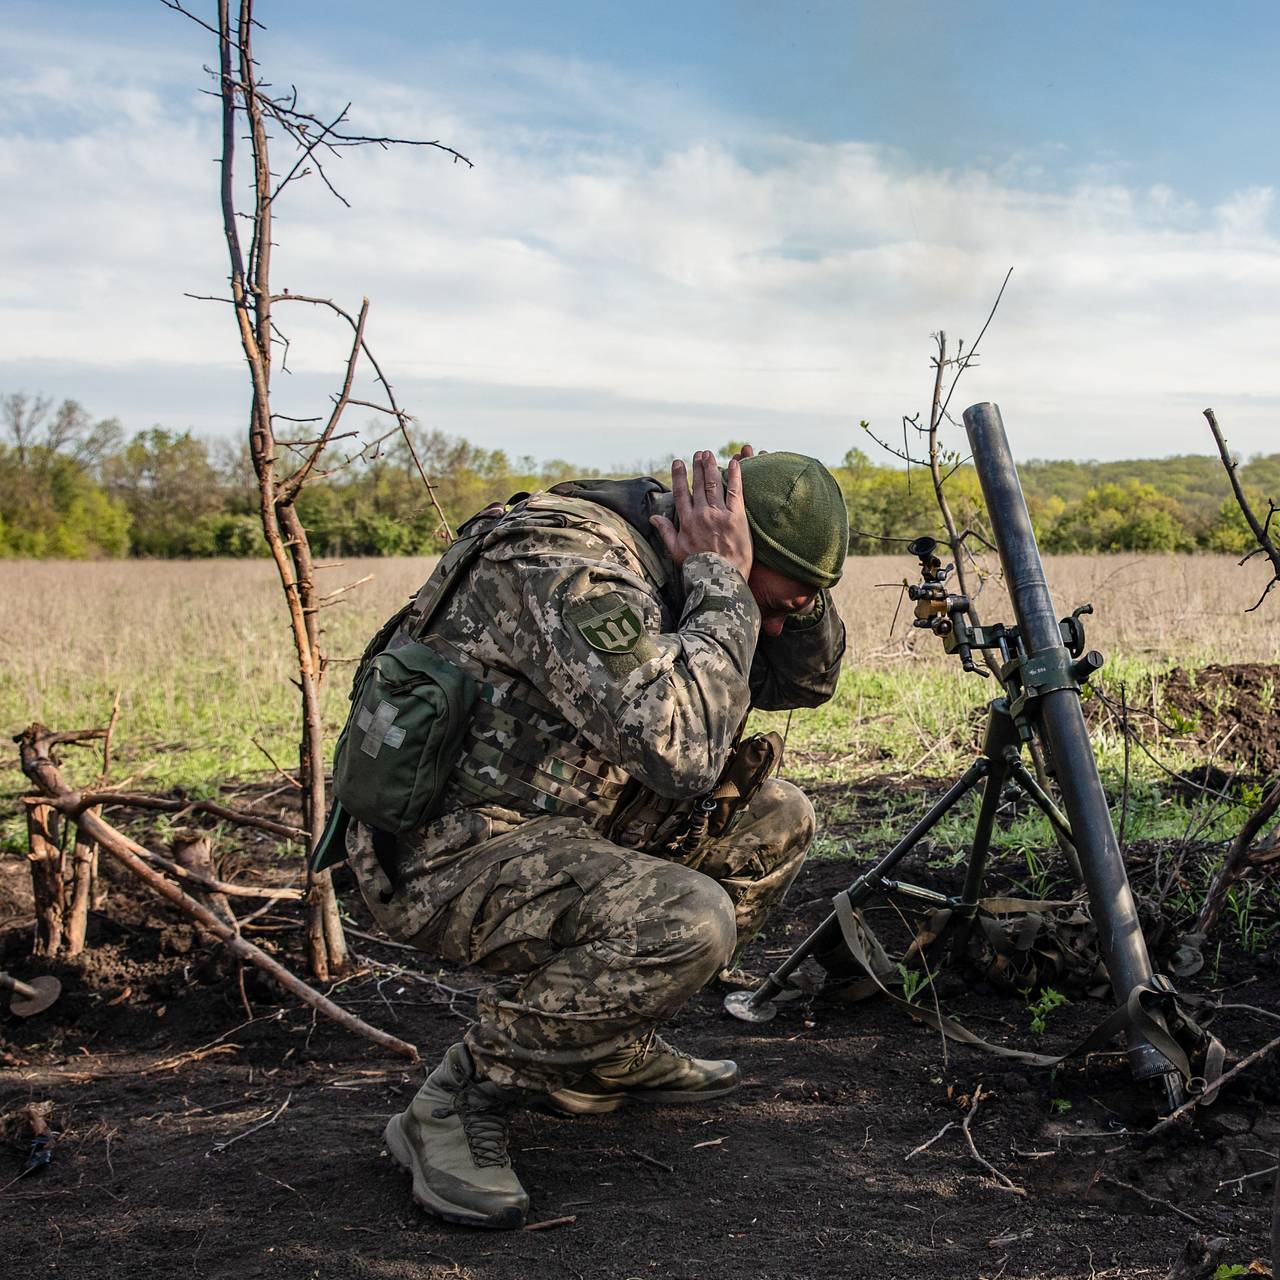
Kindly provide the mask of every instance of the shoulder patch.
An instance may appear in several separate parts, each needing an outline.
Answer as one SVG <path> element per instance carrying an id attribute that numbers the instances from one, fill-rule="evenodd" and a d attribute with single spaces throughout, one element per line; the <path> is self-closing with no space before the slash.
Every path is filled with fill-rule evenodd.
<path id="1" fill-rule="evenodd" d="M 572 612 L 571 620 L 583 637 L 592 648 L 607 654 L 631 653 L 645 634 L 644 624 L 635 607 L 619 594 L 611 593 L 587 601 Z"/>

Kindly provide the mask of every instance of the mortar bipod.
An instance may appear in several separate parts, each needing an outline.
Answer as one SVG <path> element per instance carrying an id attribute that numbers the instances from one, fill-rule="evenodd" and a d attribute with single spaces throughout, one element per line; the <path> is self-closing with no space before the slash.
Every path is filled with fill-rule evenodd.
<path id="1" fill-rule="evenodd" d="M 909 549 L 921 560 L 922 582 L 910 591 L 916 603 L 916 625 L 935 631 L 968 672 L 997 677 L 1006 694 L 992 703 L 983 754 L 887 855 L 861 876 L 838 901 L 855 909 L 874 893 L 904 890 L 886 874 L 979 780 L 986 780 L 963 892 L 956 906 L 962 918 L 975 912 L 995 816 L 1005 784 L 1014 781 L 1045 811 L 1088 898 L 1118 1010 L 1129 1010 L 1154 992 L 1172 1008 L 1177 994 L 1154 974 L 1079 702 L 1081 686 L 1102 664 L 1102 654 L 1084 651 L 1083 605 L 1067 619 L 1057 619 L 1014 463 L 997 406 L 981 403 L 965 411 L 965 426 L 1017 625 L 978 626 L 968 597 L 947 591 L 949 571 L 934 554 L 938 542 L 930 537 L 915 540 Z M 1158 1008 L 1144 1020 L 1132 1018 L 1125 1027 L 1130 1065 L 1136 1080 L 1161 1079 L 1171 1108 L 1186 1097 L 1171 1038 Z M 800 963 L 841 936 L 838 916 L 834 913 L 753 993 L 734 993 L 725 1001 L 728 1012 L 747 1021 L 764 1021 L 773 1015 L 773 1002 Z M 1043 748 L 1063 801 L 1061 814 L 1038 782 L 1032 787 L 1020 759 L 1022 746 L 1035 742 Z M 983 652 L 991 666 L 979 668 L 973 651 Z"/>
<path id="2" fill-rule="evenodd" d="M 878 896 L 889 897 L 909 905 L 951 909 L 962 948 L 964 930 L 971 924 L 979 903 L 997 810 L 1009 785 L 1018 786 L 1044 813 L 1056 831 L 1070 843 L 1072 834 L 1065 817 L 1022 762 L 1019 737 L 1005 699 L 998 699 L 989 704 L 983 754 L 880 860 L 860 875 L 842 895 L 856 911 Z M 969 854 L 965 882 L 960 896 L 949 896 L 923 886 L 888 878 L 891 872 L 960 801 L 982 783 L 983 791 Z M 763 1022 L 772 1019 L 777 1011 L 776 997 L 788 987 L 790 977 L 809 956 L 823 954 L 841 944 L 842 932 L 837 912 L 832 912 L 754 992 L 732 992 L 724 999 L 725 1010 L 742 1021 Z"/>

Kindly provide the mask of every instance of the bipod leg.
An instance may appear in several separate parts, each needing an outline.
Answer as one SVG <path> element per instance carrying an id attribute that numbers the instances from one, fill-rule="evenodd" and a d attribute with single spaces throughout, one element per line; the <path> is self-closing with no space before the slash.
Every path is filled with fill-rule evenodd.
<path id="1" fill-rule="evenodd" d="M 1044 750 L 1038 738 L 1034 736 L 1026 743 L 1032 766 L 1031 772 L 1052 809 L 1040 805 L 1050 819 L 1058 846 L 1078 884 L 1084 885 L 1083 873 L 1080 866 L 1078 851 L 1068 829 L 1065 833 L 1054 823 L 1054 814 L 1064 817 L 1049 793 L 1050 774 L 1046 763 Z"/>
<path id="2" fill-rule="evenodd" d="M 966 950 L 983 884 L 995 818 L 1009 774 L 1008 761 L 998 757 L 992 759 L 976 821 L 962 894 L 963 904 L 952 917 L 951 930 L 951 956 L 958 965 Z"/>
<path id="3" fill-rule="evenodd" d="M 881 888 L 887 873 L 971 790 L 987 775 L 993 762 L 984 756 L 975 761 L 963 775 L 883 858 L 860 876 L 843 892 L 854 909 L 859 908 Z M 842 938 L 838 914 L 834 910 L 783 962 L 754 992 L 738 991 L 725 996 L 725 1010 L 740 1020 L 751 1022 L 768 1022 L 776 1013 L 775 997 L 786 987 L 791 975 L 809 956 L 836 946 Z"/>
<path id="4" fill-rule="evenodd" d="M 1015 757 L 1007 761 L 1009 773 L 1045 814 L 1054 830 L 1060 848 L 1077 883 L 1083 885 L 1084 879 L 1070 826 L 1065 816 L 1039 781 L 1025 766 L 1020 759 Z"/>

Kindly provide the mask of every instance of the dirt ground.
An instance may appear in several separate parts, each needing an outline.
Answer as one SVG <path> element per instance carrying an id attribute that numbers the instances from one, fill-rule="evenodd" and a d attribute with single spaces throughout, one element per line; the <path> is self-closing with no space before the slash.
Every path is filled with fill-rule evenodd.
<path id="1" fill-rule="evenodd" d="M 1190 744 L 1222 762 L 1236 763 L 1269 776 L 1280 772 L 1280 742 L 1275 734 L 1276 696 L 1280 689 L 1280 665 L 1261 663 L 1241 663 L 1172 670 L 1163 680 L 1161 692 L 1166 720 L 1172 711 L 1176 721 L 1160 727 L 1182 735 Z"/>
<path id="2" fill-rule="evenodd" d="M 1273 1175 L 1262 1175 L 1280 1151 L 1280 1064 L 1268 1059 L 1195 1125 L 1160 1141 L 1142 1136 L 1155 1118 L 1155 1096 L 1132 1082 L 1121 1054 L 1099 1055 L 1049 1073 L 952 1045 L 945 1055 L 937 1033 L 883 1002 L 847 1008 L 802 999 L 762 1027 L 733 1022 L 720 1011 L 721 990 L 710 988 L 681 1014 L 671 1034 L 685 1048 L 739 1060 L 746 1080 L 736 1095 L 704 1108 L 662 1108 L 571 1120 L 525 1112 L 515 1124 L 513 1148 L 540 1230 L 493 1234 L 445 1226 L 418 1212 L 379 1139 L 386 1116 L 406 1105 L 423 1074 L 282 998 L 247 971 L 243 1002 L 235 968 L 164 906 L 113 882 L 111 916 L 95 915 L 85 958 L 51 966 L 66 987 L 54 1008 L 26 1022 L 0 1014 L 4 1274 L 79 1277 L 472 1277 L 476 1280 L 657 1277 L 1160 1277 L 1197 1237 L 1216 1238 L 1207 1264 L 1178 1274 L 1199 1277 L 1266 1258 Z M 354 937 L 359 969 L 336 992 L 341 1002 L 419 1045 L 428 1063 L 462 1032 L 476 976 L 428 967 L 404 950 Z M 1181 987 L 1259 1009 L 1222 1011 L 1214 1027 L 1237 1053 L 1264 1042 L 1280 1016 L 1280 956 L 1240 954 L 1225 944 L 1216 967 Z M 946 995 L 946 1008 L 984 1036 L 1044 1051 L 1068 1046 L 1106 1013 L 1104 1003 L 1080 998 L 1052 1012 L 1043 1037 L 1032 1034 L 1024 1001 L 977 988 Z M 821 860 L 806 867 L 783 914 L 745 957 L 758 972 L 777 962 L 855 875 L 853 863 Z M 22 861 L 0 861 L 0 964 L 22 976 L 38 971 L 28 955 L 30 898 Z M 49 1098 L 59 1136 L 49 1167 L 19 1178 L 31 1136 L 19 1108 Z M 284 909 L 258 918 L 252 936 L 292 959 L 300 943 L 296 912 Z M 970 1124 L 977 1151 L 1026 1194 L 1005 1188 L 968 1153 L 959 1123 L 909 1161 L 909 1153 L 966 1114 L 976 1086 L 990 1093 Z M 263 848 L 235 859 L 240 869 L 280 880 L 292 871 Z M 866 790 L 842 799 L 874 816 L 885 796 Z M 1137 851 L 1135 880 L 1151 857 Z"/>

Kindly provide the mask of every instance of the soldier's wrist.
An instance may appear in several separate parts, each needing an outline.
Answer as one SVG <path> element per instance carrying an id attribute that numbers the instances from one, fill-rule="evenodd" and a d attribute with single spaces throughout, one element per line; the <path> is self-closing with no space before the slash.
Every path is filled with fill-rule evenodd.
<path id="1" fill-rule="evenodd" d="M 784 631 L 796 632 L 809 630 L 815 627 L 820 623 L 826 612 L 826 591 L 819 591 L 816 595 L 813 603 L 809 609 L 802 612 L 790 614 L 784 624 Z"/>
<path id="2" fill-rule="evenodd" d="M 686 557 L 682 565 L 682 570 L 687 579 L 703 576 L 708 572 L 720 576 L 731 571 L 745 587 L 746 578 L 741 569 L 734 561 L 716 551 L 697 551 Z"/>

